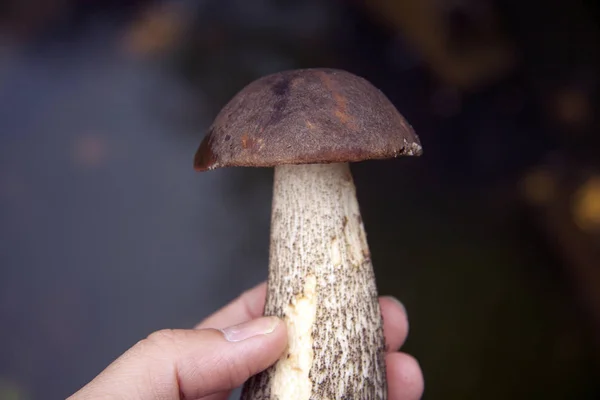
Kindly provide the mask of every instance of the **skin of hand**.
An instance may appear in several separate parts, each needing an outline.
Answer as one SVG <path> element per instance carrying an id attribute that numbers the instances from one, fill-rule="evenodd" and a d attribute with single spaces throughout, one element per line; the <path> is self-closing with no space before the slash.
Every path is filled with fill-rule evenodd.
<path id="1" fill-rule="evenodd" d="M 266 284 L 263 283 L 245 292 L 229 304 L 197 325 L 194 329 L 163 330 L 153 333 L 133 346 L 89 383 L 67 400 L 116 399 L 172 400 L 185 399 L 224 400 L 228 398 L 231 390 L 243 384 L 248 378 L 275 363 L 287 347 L 287 335 L 285 324 L 277 317 L 262 317 L 266 294 Z M 416 400 L 421 398 L 424 390 L 424 380 L 419 364 L 413 357 L 398 351 L 406 339 L 408 332 L 408 319 L 404 308 L 400 302 L 390 297 L 381 297 L 380 301 L 384 322 L 384 331 L 387 349 L 386 360 L 389 400 Z"/>

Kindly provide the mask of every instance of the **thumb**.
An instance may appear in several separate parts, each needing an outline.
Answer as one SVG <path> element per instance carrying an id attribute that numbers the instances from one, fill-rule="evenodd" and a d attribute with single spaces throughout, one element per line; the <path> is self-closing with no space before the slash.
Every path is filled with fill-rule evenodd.
<path id="1" fill-rule="evenodd" d="M 286 348 L 287 340 L 285 325 L 281 320 L 275 317 L 262 317 L 239 325 L 219 330 L 212 329 L 192 330 L 162 330 L 154 333 L 135 345 L 109 366 L 91 382 L 70 398 L 72 400 L 106 398 L 151 399 L 197 399 L 210 394 L 235 388 L 240 385 L 251 376 L 265 369 L 276 362 Z"/>

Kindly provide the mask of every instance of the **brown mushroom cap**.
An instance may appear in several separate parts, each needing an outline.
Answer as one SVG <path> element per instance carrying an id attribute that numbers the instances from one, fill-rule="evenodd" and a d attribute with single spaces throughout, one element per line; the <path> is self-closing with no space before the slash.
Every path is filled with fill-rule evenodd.
<path id="1" fill-rule="evenodd" d="M 374 159 L 394 158 L 403 155 L 420 155 L 422 150 L 419 140 L 412 128 L 384 94 L 363 78 L 341 70 L 329 69 L 304 69 L 286 71 L 266 76 L 251 83 L 243 89 L 220 111 L 195 155 L 194 164 L 195 169 L 201 171 L 230 166 L 270 167 L 283 164 L 295 164 L 353 162 Z"/>

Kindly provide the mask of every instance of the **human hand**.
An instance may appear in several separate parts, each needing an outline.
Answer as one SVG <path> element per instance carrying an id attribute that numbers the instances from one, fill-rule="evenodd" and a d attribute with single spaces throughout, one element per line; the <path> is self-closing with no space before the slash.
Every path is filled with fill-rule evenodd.
<path id="1" fill-rule="evenodd" d="M 275 363 L 287 347 L 287 335 L 285 324 L 276 317 L 261 317 L 266 297 L 266 284 L 263 283 L 245 293 L 198 325 L 192 330 L 162 330 L 154 333 L 137 343 L 68 400 L 107 399 L 122 399 L 167 400 L 190 399 L 218 400 L 227 399 L 231 390 L 243 384 L 248 378 Z M 422 373 L 415 358 L 398 351 L 408 335 L 408 321 L 403 307 L 391 297 L 381 297 L 380 303 L 384 321 L 384 331 L 388 352 L 386 359 L 389 400 L 409 400 L 421 398 L 424 386 Z"/>

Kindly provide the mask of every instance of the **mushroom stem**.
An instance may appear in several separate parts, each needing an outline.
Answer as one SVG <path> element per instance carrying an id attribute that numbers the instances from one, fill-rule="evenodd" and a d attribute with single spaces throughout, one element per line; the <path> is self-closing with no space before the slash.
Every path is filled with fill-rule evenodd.
<path id="1" fill-rule="evenodd" d="M 288 348 L 275 365 L 250 379 L 244 387 L 242 400 L 268 399 L 293 400 L 324 399 L 387 399 L 387 390 L 385 368 L 385 344 L 374 274 L 368 246 L 351 173 L 347 163 L 331 164 L 284 165 L 275 167 L 268 287 L 265 315 L 275 315 L 285 319 L 289 337 Z"/>

